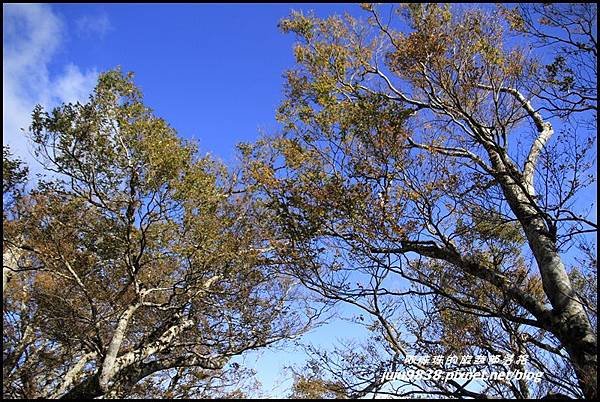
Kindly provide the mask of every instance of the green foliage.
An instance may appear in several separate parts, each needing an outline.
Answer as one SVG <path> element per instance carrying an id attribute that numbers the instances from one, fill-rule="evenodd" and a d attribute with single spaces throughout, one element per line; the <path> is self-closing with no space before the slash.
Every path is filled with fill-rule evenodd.
<path id="1" fill-rule="evenodd" d="M 37 155 L 48 171 L 57 173 L 39 184 L 18 202 L 19 215 L 4 219 L 5 241 L 22 249 L 23 280 L 12 281 L 6 294 L 11 315 L 23 318 L 5 323 L 14 335 L 5 339 L 10 350 L 18 354 L 33 346 L 28 339 L 20 339 L 18 328 L 27 324 L 35 334 L 35 344 L 42 354 L 16 356 L 14 371 L 5 380 L 8 394 L 32 397 L 65 394 L 78 397 L 115 396 L 159 396 L 198 397 L 214 387 L 223 395 L 243 395 L 231 391 L 232 384 L 242 384 L 246 380 L 232 367 L 225 366 L 232 356 L 285 339 L 305 330 L 309 323 L 289 308 L 292 282 L 276 274 L 264 251 L 273 237 L 268 214 L 227 168 L 207 155 L 200 155 L 195 145 L 182 140 L 171 126 L 144 105 L 142 95 L 133 82 L 133 76 L 116 70 L 102 73 L 88 103 L 65 104 L 49 112 L 38 106 L 34 111 L 31 135 Z M 43 378 L 54 385 L 45 390 L 36 382 L 27 382 L 28 390 L 19 389 L 20 373 L 34 365 L 43 371 Z M 74 367 L 75 361 L 92 352 L 95 356 L 73 382 L 59 392 L 65 371 Z M 20 182 L 25 174 L 18 161 L 9 160 L 5 148 L 4 175 L 9 184 Z M 111 367 L 107 356 L 116 341 L 118 359 L 130 352 L 131 360 L 123 366 Z M 173 369 L 179 369 L 177 388 L 151 387 L 151 381 L 165 382 Z M 104 373 L 111 372 L 111 385 L 102 389 L 98 378 Z M 90 380 L 94 385 L 80 392 L 76 385 Z M 141 376 L 149 363 L 154 365 L 151 371 Z M 126 329 L 121 340 L 118 323 Z M 23 292 L 18 287 L 24 282 L 28 283 Z M 135 312 L 127 320 L 124 311 Z"/>
<path id="2" fill-rule="evenodd" d="M 21 160 L 13 158 L 9 146 L 3 145 L 3 171 L 2 175 L 3 179 L 3 195 L 5 195 L 14 192 L 22 185 L 26 182 L 28 174 L 28 168 Z"/>

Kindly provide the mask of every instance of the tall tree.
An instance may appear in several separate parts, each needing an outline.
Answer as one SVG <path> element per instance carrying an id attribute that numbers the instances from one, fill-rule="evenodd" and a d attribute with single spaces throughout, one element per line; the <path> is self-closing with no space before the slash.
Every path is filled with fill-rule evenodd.
<path id="1" fill-rule="evenodd" d="M 598 225 L 587 216 L 590 204 L 579 194 L 595 182 L 594 155 L 596 136 L 596 5 L 538 5 L 488 10 L 431 4 L 409 5 L 382 9 L 365 4 L 366 21 L 347 16 L 322 19 L 296 12 L 279 24 L 284 32 L 295 32 L 297 68 L 287 73 L 286 99 L 278 112 L 285 129 L 282 135 L 264 139 L 254 147 L 245 147 L 247 171 L 277 214 L 278 262 L 285 264 L 287 272 L 327 299 L 348 303 L 363 312 L 356 319 L 374 333 L 360 348 L 358 344 L 315 355 L 316 361 L 333 377 L 319 384 L 344 384 L 350 397 L 376 393 L 405 396 L 422 394 L 458 397 L 539 397 L 555 394 L 591 398 L 597 395 L 596 312 L 596 269 L 593 243 Z M 495 370 L 532 369 L 545 373 L 541 383 L 487 381 L 483 383 L 429 380 L 389 382 L 381 378 L 381 370 L 431 367 L 402 360 L 406 355 L 455 355 L 526 355 L 529 362 L 480 362 L 470 367 Z M 440 367 L 448 370 L 461 366 L 451 361 Z"/>
<path id="2" fill-rule="evenodd" d="M 228 364 L 233 356 L 303 333 L 313 321 L 292 308 L 295 282 L 276 273 L 265 258 L 265 241 L 271 237 L 269 227 L 263 217 L 263 207 L 241 188 L 237 176 L 208 155 L 200 155 L 193 144 L 182 141 L 165 121 L 155 116 L 145 105 L 131 77 L 117 70 L 102 74 L 89 102 L 64 105 L 49 112 L 38 106 L 34 112 L 31 133 L 37 156 L 51 175 L 17 200 L 3 219 L 3 252 L 14 251 L 10 269 L 17 272 L 4 291 L 3 372 L 3 396 L 19 398 L 157 397 L 241 396 L 235 382 L 242 379 L 243 369 L 237 364 Z M 3 169 L 12 171 L 8 188 L 21 177 L 18 166 L 5 160 Z"/>
<path id="3" fill-rule="evenodd" d="M 14 205 L 22 196 L 29 172 L 27 167 L 24 162 L 17 158 L 13 157 L 9 146 L 3 145 L 3 171 L 2 175 L 3 185 L 3 222 L 14 218 L 11 214 Z M 3 291 L 12 278 L 17 268 L 16 261 L 18 260 L 20 251 L 3 243 Z"/>
<path id="4" fill-rule="evenodd" d="M 3 144 L 3 174 L 2 172 L 3 180 L 3 198 L 8 197 L 14 197 L 19 195 L 23 190 L 23 184 L 27 181 L 28 169 L 24 162 L 17 158 L 13 157 L 9 146 Z M 3 203 L 9 203 L 10 199 L 6 199 Z"/>

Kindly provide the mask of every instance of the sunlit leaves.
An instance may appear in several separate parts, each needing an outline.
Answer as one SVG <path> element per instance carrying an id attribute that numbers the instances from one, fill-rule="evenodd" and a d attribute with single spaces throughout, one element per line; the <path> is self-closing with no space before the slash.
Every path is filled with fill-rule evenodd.
<path id="1" fill-rule="evenodd" d="M 208 155 L 201 155 L 194 144 L 184 141 L 166 121 L 158 117 L 143 103 L 141 93 L 133 83 L 133 76 L 116 70 L 102 74 L 89 102 L 63 105 L 47 112 L 41 107 L 35 108 L 31 134 L 36 154 L 53 174 L 18 200 L 19 215 L 3 222 L 6 229 L 4 240 L 19 250 L 18 262 L 24 266 L 23 278 L 28 278 L 30 290 L 20 297 L 11 289 L 9 306 L 25 325 L 26 314 L 32 315 L 30 329 L 36 331 L 36 342 L 49 350 L 43 355 L 24 355 L 15 359 L 16 372 L 4 382 L 18 388 L 23 380 L 30 390 L 13 391 L 18 395 L 32 397 L 51 395 L 59 390 L 67 369 L 77 369 L 72 360 L 91 353 L 95 357 L 71 384 L 67 382 L 59 393 L 80 392 L 76 387 L 81 380 L 96 384 L 83 390 L 86 397 L 130 395 L 133 389 L 147 375 L 163 383 L 172 369 L 182 368 L 180 384 L 166 393 L 197 397 L 216 383 L 226 388 L 237 370 L 224 366 L 231 357 L 302 332 L 307 324 L 289 308 L 291 281 L 275 276 L 263 250 L 273 236 L 267 212 L 231 170 Z M 34 365 L 43 368 L 47 389 L 17 375 Z M 165 387 L 138 386 L 134 395 L 156 396 L 166 392 Z M 111 365 L 107 350 L 112 344 L 118 345 L 116 360 L 128 355 L 127 366 Z M 19 163 L 5 160 L 6 179 L 14 172 L 15 184 L 23 175 Z M 112 369 L 110 389 L 99 389 L 98 376 Z M 264 180 L 270 176 L 259 168 L 256 177 Z M 155 365 L 153 370 L 145 374 L 146 364 Z M 20 286 L 20 276 L 9 285 Z M 34 345 L 26 342 L 21 353 Z"/>

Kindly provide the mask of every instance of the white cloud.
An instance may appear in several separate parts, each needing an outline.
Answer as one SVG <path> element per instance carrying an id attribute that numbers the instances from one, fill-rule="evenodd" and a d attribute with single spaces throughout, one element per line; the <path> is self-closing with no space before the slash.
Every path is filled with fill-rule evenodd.
<path id="1" fill-rule="evenodd" d="M 82 73 L 78 67 L 71 63 L 66 66 L 62 76 L 57 77 L 54 90 L 57 98 L 64 102 L 67 102 L 86 101 L 95 84 L 98 73 L 94 70 Z"/>
<path id="2" fill-rule="evenodd" d="M 108 33 L 113 28 L 108 17 L 105 13 L 95 15 L 86 15 L 79 18 L 76 22 L 76 26 L 78 33 L 84 36 L 95 36 L 102 37 Z"/>
<path id="3" fill-rule="evenodd" d="M 3 4 L 3 144 L 9 145 L 14 153 L 29 164 L 32 172 L 39 172 L 39 166 L 33 159 L 28 142 L 21 129 L 27 130 L 31 121 L 31 112 L 37 103 L 48 109 L 64 102 L 86 101 L 95 84 L 98 74 L 95 69 L 83 71 L 74 64 L 68 64 L 56 74 L 50 74 L 49 65 L 60 48 L 66 34 L 63 21 L 56 15 L 48 5 L 38 4 Z"/>

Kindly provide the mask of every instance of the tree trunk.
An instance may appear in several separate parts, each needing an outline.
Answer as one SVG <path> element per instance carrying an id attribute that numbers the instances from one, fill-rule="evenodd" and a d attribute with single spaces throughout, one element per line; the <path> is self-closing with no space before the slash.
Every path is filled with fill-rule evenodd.
<path id="1" fill-rule="evenodd" d="M 114 377 L 117 371 L 115 364 L 119 350 L 125 336 L 129 322 L 135 311 L 139 308 L 139 304 L 136 303 L 129 306 L 120 317 L 119 321 L 107 350 L 100 372 L 99 381 L 99 385 L 103 391 L 107 391 L 109 381 Z"/>
<path id="2" fill-rule="evenodd" d="M 489 152 L 494 167 L 499 173 L 497 177 L 509 205 L 524 229 L 528 243 L 536 260 L 541 277 L 544 291 L 553 308 L 551 322 L 543 323 L 560 341 L 568 353 L 578 378 L 579 384 L 586 398 L 595 398 L 597 394 L 597 354 L 596 350 L 597 340 L 593 329 L 581 302 L 573 289 L 568 275 L 553 238 L 543 218 L 534 206 L 533 202 L 526 192 L 529 187 L 525 180 L 519 180 L 521 176 L 515 167 L 506 162 L 496 152 Z"/>

